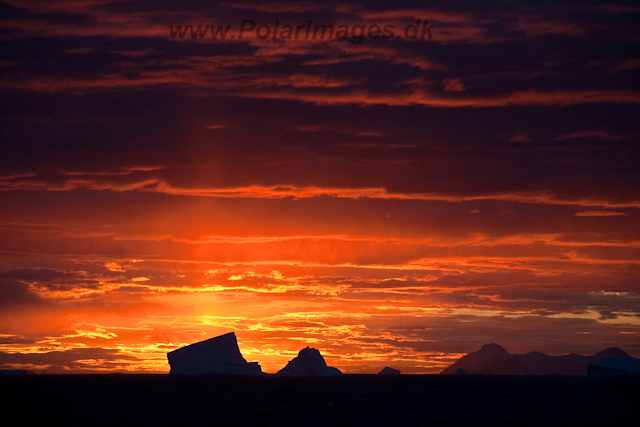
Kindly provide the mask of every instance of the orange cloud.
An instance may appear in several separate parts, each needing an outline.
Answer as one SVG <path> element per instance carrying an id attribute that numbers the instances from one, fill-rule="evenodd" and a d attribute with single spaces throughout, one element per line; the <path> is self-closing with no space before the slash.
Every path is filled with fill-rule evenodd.
<path id="1" fill-rule="evenodd" d="M 627 216 L 627 214 L 623 212 L 603 210 L 599 210 L 601 211 L 584 211 L 578 212 L 573 216 L 582 217 L 600 217 L 621 216 Z"/>

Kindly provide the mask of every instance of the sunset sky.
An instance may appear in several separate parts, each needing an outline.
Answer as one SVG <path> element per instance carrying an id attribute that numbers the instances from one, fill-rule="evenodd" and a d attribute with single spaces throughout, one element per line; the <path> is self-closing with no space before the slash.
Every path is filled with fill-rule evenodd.
<path id="1" fill-rule="evenodd" d="M 614 345 L 640 358 L 640 5 L 635 1 L 401 1 L 333 1 L 3 0 L 0 13 L 0 368 L 72 373 L 100 371 L 168 372 L 167 351 L 234 330 L 245 358 L 273 374 L 308 345 L 319 349 L 329 364 L 347 373 L 375 373 L 387 365 L 409 373 L 437 373 L 464 354 L 494 341 L 512 353 L 591 354 Z M 350 28 L 393 25 L 398 35 L 391 38 L 276 39 L 246 33 L 243 38 L 170 38 L 170 25 L 229 25 L 235 35 L 244 19 L 265 25 L 346 25 Z M 405 27 L 427 19 L 432 38 L 412 39 L 403 35 Z"/>

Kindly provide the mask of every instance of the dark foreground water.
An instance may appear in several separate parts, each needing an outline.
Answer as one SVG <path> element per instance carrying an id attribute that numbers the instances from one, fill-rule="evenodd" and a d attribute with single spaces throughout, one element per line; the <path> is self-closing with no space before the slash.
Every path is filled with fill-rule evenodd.
<path id="1" fill-rule="evenodd" d="M 342 377 L 324 378 L 172 377 L 165 375 L 35 375 L 19 377 L 0 377 L 0 404 L 3 420 L 8 422 L 14 413 L 18 419 L 10 424 L 18 426 L 80 425 L 195 426 L 203 425 L 224 426 L 348 426 L 521 425 L 543 426 L 556 425 L 569 426 L 588 425 L 599 426 L 640 425 L 640 382 L 632 380 L 597 381 L 586 378 L 558 377 L 410 376 L 346 375 Z"/>

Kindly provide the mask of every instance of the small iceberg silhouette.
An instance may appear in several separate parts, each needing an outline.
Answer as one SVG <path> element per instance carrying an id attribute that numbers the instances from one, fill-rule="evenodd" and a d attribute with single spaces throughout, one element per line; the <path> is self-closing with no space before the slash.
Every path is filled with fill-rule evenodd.
<path id="1" fill-rule="evenodd" d="M 401 371 L 390 367 L 384 367 L 379 373 L 378 371 L 378 375 L 400 375 L 401 373 Z"/>
<path id="2" fill-rule="evenodd" d="M 336 368 L 327 366 L 324 359 L 318 349 L 307 347 L 299 352 L 298 356 L 289 362 L 282 370 L 278 371 L 277 376 L 293 376 L 297 377 L 306 376 L 337 376 L 342 375 L 342 372 Z"/>

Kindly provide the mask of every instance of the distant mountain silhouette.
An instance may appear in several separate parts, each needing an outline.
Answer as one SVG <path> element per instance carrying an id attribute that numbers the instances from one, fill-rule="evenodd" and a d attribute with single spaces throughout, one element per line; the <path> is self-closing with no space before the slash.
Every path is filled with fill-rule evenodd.
<path id="1" fill-rule="evenodd" d="M 472 374 L 517 375 L 550 375 L 587 376 L 587 366 L 591 364 L 598 364 L 603 358 L 634 359 L 621 349 L 613 347 L 604 350 L 591 356 L 583 356 L 576 354 L 571 354 L 560 356 L 550 356 L 540 352 L 532 352 L 524 354 L 510 354 L 501 346 L 497 344 L 486 344 L 479 351 L 467 354 L 440 373 L 445 374 L 459 374 L 463 373 Z"/>
<path id="2" fill-rule="evenodd" d="M 223 335 L 189 345 L 173 351 L 167 354 L 168 360 L 171 367 L 170 374 L 175 375 L 249 375 L 254 376 L 265 375 L 257 362 L 247 363 L 240 352 L 235 334 L 231 332 Z"/>
<path id="3" fill-rule="evenodd" d="M 400 375 L 402 371 L 388 367 L 384 367 L 378 374 L 379 375 Z"/>
<path id="4" fill-rule="evenodd" d="M 304 376 L 337 376 L 342 375 L 342 372 L 336 368 L 327 366 L 324 359 L 318 350 L 314 348 L 307 347 L 300 351 L 297 357 L 292 360 L 281 370 L 276 373 L 276 376 L 293 376 L 297 377 Z"/>

